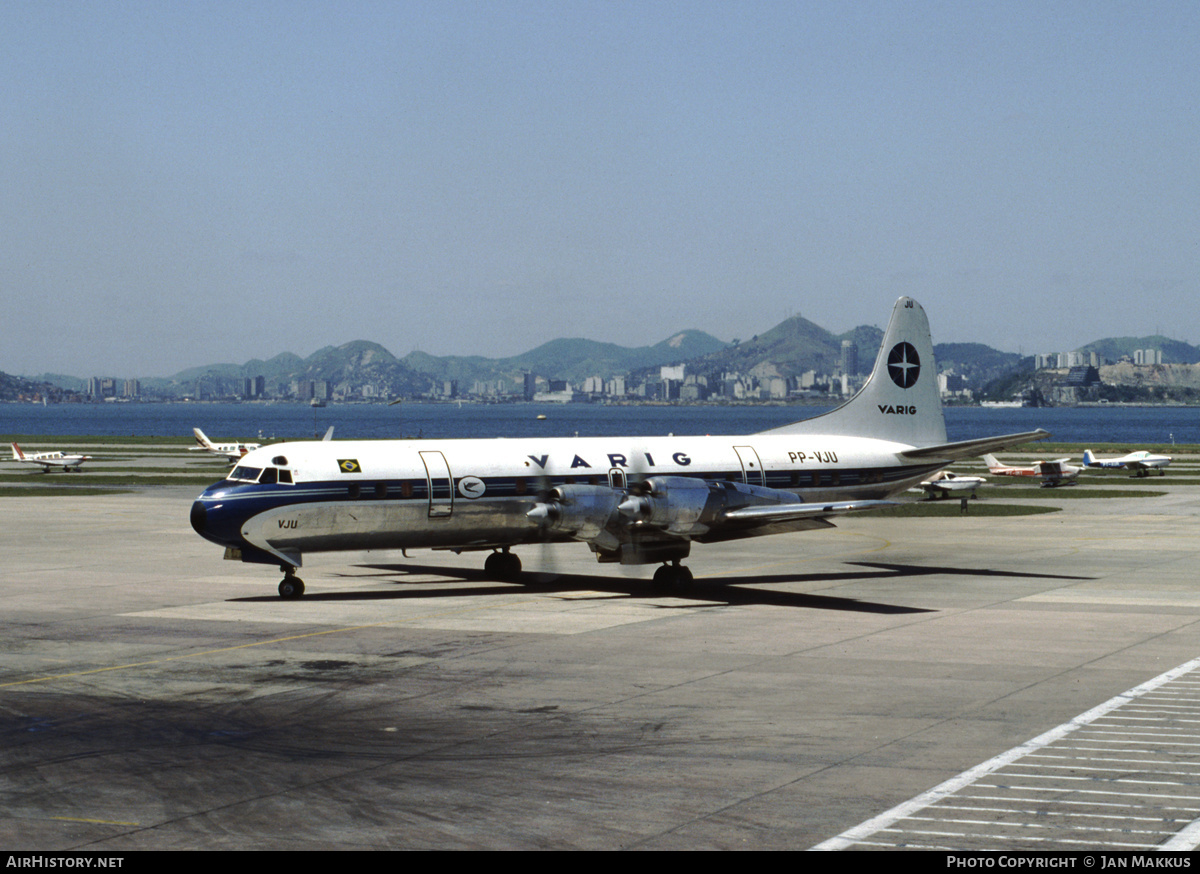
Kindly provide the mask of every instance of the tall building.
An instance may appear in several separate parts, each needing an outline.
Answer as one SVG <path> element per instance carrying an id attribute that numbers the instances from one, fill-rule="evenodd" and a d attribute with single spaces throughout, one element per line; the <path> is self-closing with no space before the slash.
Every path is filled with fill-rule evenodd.
<path id="1" fill-rule="evenodd" d="M 858 373 L 858 349 L 856 344 L 851 340 L 843 340 L 841 346 L 841 372 L 844 374 L 853 375 Z"/>

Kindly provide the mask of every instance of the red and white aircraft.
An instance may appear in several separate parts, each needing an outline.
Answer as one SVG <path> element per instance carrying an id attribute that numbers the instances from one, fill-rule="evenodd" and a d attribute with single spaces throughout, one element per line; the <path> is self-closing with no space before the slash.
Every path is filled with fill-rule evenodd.
<path id="1" fill-rule="evenodd" d="M 1072 485 L 1082 468 L 1069 464 L 1069 458 L 1064 458 L 1053 461 L 1038 461 L 1027 467 L 1006 466 L 1001 463 L 991 454 L 982 456 L 991 474 L 1001 476 L 1042 477 L 1042 486 Z"/>
<path id="2" fill-rule="evenodd" d="M 44 474 L 50 472 L 51 468 L 61 467 L 64 472 L 78 471 L 83 462 L 91 459 L 91 456 L 79 454 L 67 454 L 60 451 L 37 453 L 26 453 L 16 443 L 12 443 L 12 460 L 20 463 L 35 464 L 42 466 Z"/>

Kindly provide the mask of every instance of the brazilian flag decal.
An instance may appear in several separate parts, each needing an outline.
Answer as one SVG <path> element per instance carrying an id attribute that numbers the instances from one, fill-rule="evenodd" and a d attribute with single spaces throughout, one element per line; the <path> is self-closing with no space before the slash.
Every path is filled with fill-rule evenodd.
<path id="1" fill-rule="evenodd" d="M 342 473 L 360 473 L 362 472 L 358 462 L 356 459 L 338 459 L 338 465 Z"/>

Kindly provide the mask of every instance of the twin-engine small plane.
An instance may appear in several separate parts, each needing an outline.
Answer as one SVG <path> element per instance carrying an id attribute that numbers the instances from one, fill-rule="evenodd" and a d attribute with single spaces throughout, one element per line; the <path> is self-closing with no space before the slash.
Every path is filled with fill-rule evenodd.
<path id="1" fill-rule="evenodd" d="M 88 455 L 69 453 L 64 453 L 60 451 L 36 453 L 28 453 L 21 449 L 17 443 L 12 443 L 12 461 L 28 464 L 41 465 L 43 473 L 49 473 L 51 469 L 61 467 L 64 472 L 78 471 L 83 462 L 90 460 L 92 457 Z"/>
<path id="2" fill-rule="evenodd" d="M 585 542 L 600 562 L 661 565 L 653 575 L 657 584 L 683 586 L 693 578 L 682 563 L 695 543 L 714 543 L 769 534 L 831 527 L 837 515 L 895 505 L 889 500 L 957 460 L 1049 436 L 1044 430 L 947 443 L 928 322 L 922 307 L 907 296 L 897 301 L 870 378 L 851 400 L 824 415 L 747 436 L 548 438 L 290 442 L 249 451 L 227 477 L 207 488 L 191 507 L 191 524 L 201 536 L 226 548 L 226 558 L 280 565 L 285 575 L 278 588 L 282 598 L 300 597 L 305 586 L 296 573 L 305 552 L 426 548 L 489 552 L 484 569 L 505 581 L 519 578 L 521 566 L 515 547 L 553 541 Z"/>
<path id="3" fill-rule="evenodd" d="M 189 447 L 189 451 L 203 451 L 223 458 L 232 463 L 237 462 L 250 451 L 260 448 L 262 444 L 256 443 L 234 443 L 216 444 L 209 439 L 200 428 L 193 428 L 193 434 L 198 445 Z"/>
<path id="4" fill-rule="evenodd" d="M 960 475 L 947 470 L 936 474 L 931 478 L 921 482 L 920 487 L 930 498 L 935 500 L 947 498 L 953 492 L 962 493 L 966 496 L 974 498 L 979 487 L 987 483 L 986 478 L 979 476 Z"/>
<path id="5" fill-rule="evenodd" d="M 1083 463 L 1086 468 L 1103 468 L 1126 469 L 1135 471 L 1136 476 L 1148 476 L 1151 470 L 1158 469 L 1160 476 L 1165 476 L 1164 468 L 1171 463 L 1172 457 L 1153 454 L 1145 450 L 1135 451 L 1121 457 L 1112 459 L 1097 459 L 1090 449 L 1086 449 L 1083 458 Z"/>

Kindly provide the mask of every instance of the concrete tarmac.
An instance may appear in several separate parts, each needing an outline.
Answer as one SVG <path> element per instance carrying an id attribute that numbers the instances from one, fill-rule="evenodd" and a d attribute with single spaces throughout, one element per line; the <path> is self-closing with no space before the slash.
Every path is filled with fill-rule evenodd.
<path id="1" fill-rule="evenodd" d="M 381 553 L 305 557 L 303 600 L 281 601 L 273 567 L 229 562 L 187 524 L 195 487 L 161 487 L 123 496 L 0 498 L 0 603 L 5 625 L 0 647 L 0 845 L 8 850 L 271 849 L 804 849 L 819 843 L 1200 654 L 1200 486 L 1172 486 L 1168 477 L 1144 485 L 1170 490 L 1163 498 L 1065 499 L 1056 515 L 914 519 L 845 518 L 834 529 L 695 548 L 689 563 L 698 580 L 685 596 L 657 593 L 645 567 L 632 574 L 595 562 L 582 544 L 520 550 L 531 579 L 525 586 L 492 582 L 481 572 L 483 554 Z"/>

